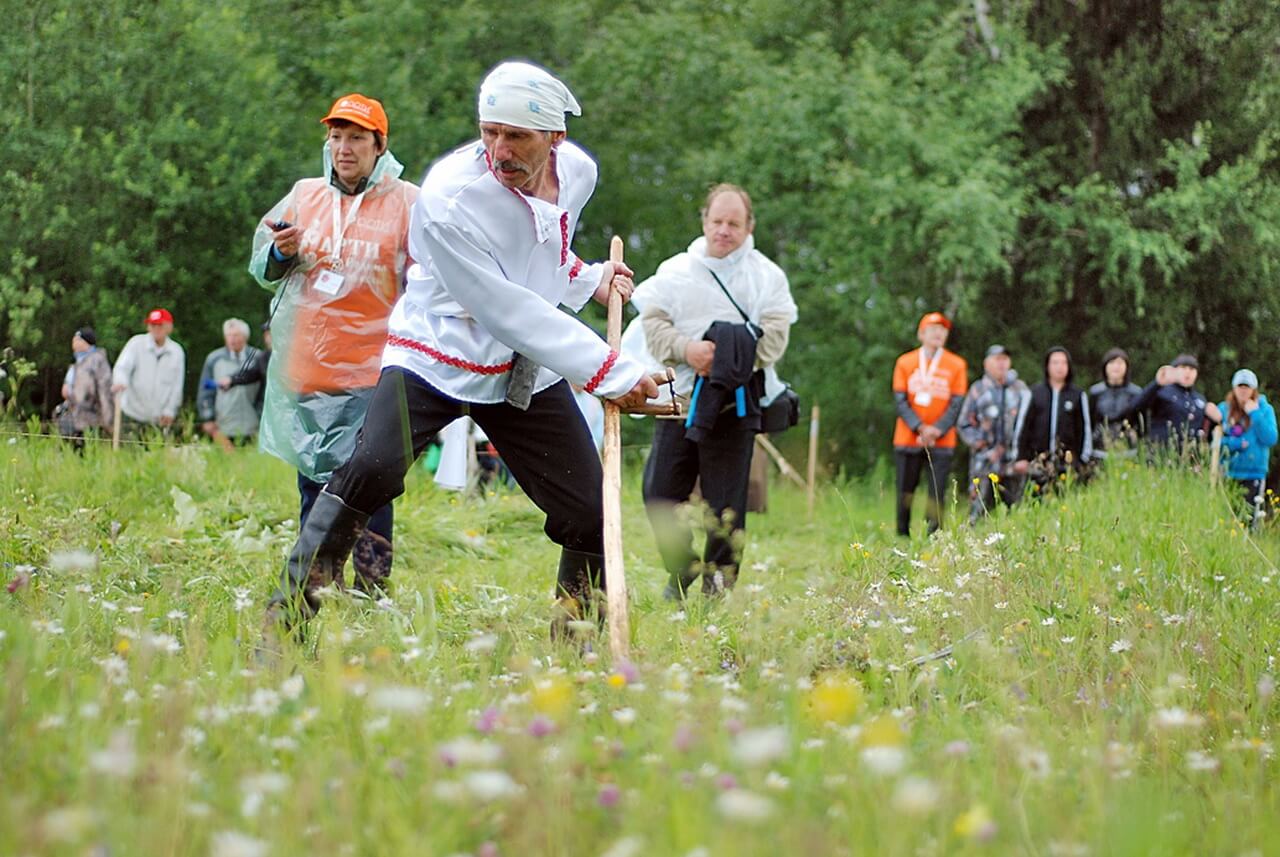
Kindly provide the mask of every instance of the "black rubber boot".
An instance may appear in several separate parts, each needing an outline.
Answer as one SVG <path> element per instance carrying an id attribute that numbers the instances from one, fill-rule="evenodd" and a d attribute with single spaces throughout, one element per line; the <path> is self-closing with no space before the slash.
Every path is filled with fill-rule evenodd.
<path id="1" fill-rule="evenodd" d="M 589 553 L 563 548 L 560 558 L 556 590 L 557 600 L 550 629 L 552 641 L 572 641 L 583 642 L 573 629 L 572 623 L 587 620 L 594 609 L 597 627 L 602 627 L 606 616 L 606 601 L 596 597 L 595 592 L 605 590 L 605 579 L 603 571 L 604 560 L 602 554 Z"/>
<path id="2" fill-rule="evenodd" d="M 269 601 L 268 614 L 275 612 L 278 621 L 283 620 L 289 629 L 314 615 L 321 605 L 315 591 L 334 582 L 340 589 L 344 586 L 343 567 L 357 540 L 364 531 L 370 515 L 349 507 L 337 496 L 323 489 L 318 495 L 287 561 L 281 580 L 281 586 Z"/>
<path id="3" fill-rule="evenodd" d="M 391 590 L 390 577 L 394 552 L 392 542 L 383 536 L 366 529 L 356 541 L 352 554 L 352 562 L 354 573 L 353 588 L 375 600 L 390 595 Z"/>

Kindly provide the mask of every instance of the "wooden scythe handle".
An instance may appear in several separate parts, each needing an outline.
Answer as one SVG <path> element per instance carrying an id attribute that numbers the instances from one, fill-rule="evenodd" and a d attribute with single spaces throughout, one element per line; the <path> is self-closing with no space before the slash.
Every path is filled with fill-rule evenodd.
<path id="1" fill-rule="evenodd" d="M 611 656 L 616 661 L 627 658 L 629 651 L 629 623 L 626 581 L 623 556 L 621 498 L 621 457 L 620 408 L 607 399 L 604 404 L 605 417 L 603 459 L 603 533 L 610 647 Z M 622 295 L 612 287 L 609 294 L 607 318 L 607 341 L 611 350 L 620 351 L 622 325 Z M 613 236 L 610 248 L 610 261 L 623 261 L 624 246 L 621 237 Z"/>

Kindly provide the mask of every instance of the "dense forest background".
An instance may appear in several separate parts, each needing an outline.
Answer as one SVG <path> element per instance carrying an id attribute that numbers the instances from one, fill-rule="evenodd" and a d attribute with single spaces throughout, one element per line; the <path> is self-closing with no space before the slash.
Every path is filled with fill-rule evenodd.
<path id="1" fill-rule="evenodd" d="M 1271 285 L 1280 261 L 1280 5 L 1252 0 L 1003 0 L 856 2 L 837 0 L 675 0 L 668 2 L 422 0 L 154 0 L 1 0 L 0 91 L 8 93 L 0 181 L 0 342 L 42 367 L 23 404 L 36 413 L 52 409 L 75 327 L 92 323 L 112 358 L 154 304 L 172 309 L 193 379 L 227 316 L 265 319 L 268 297 L 244 272 L 254 224 L 298 177 L 319 174 L 323 115 L 335 96 L 354 89 L 382 99 L 390 116 L 390 146 L 415 181 L 434 158 L 474 135 L 474 96 L 483 73 L 501 58 L 527 57 L 559 72 L 585 107 L 569 133 L 598 157 L 602 179 L 576 242 L 581 255 L 601 258 L 613 232 L 629 238 L 629 261 L 643 277 L 698 234 L 698 203 L 709 184 L 726 179 L 747 186 L 757 202 L 757 245 L 786 269 L 802 314 L 782 369 L 808 402 L 820 401 L 829 461 L 859 473 L 887 452 L 892 409 L 888 389 L 893 357 L 914 344 L 915 321 L 925 309 L 943 308 L 957 319 L 952 344 L 976 370 L 989 341 L 1008 344 L 1024 377 L 1039 378 L 1041 352 L 1055 342 L 1071 348 L 1082 380 L 1093 381 L 1106 348 L 1127 347 L 1143 380 L 1180 350 L 1200 355 L 1204 390 L 1220 394 L 1239 364 L 1256 368 L 1266 389 L 1280 377 L 1274 347 L 1280 292 Z"/>

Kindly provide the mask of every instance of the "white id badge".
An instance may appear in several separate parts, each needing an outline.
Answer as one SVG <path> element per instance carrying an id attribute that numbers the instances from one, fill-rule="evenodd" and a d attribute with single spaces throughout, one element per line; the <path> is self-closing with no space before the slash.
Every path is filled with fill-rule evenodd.
<path id="1" fill-rule="evenodd" d="M 332 295 L 336 295 L 342 287 L 344 280 L 344 276 L 331 270 L 324 270 L 313 283 L 315 289 L 325 294 Z"/>
<path id="2" fill-rule="evenodd" d="M 924 407 L 928 407 L 932 401 L 932 394 L 922 391 L 916 393 L 914 397 L 914 402 L 917 406 Z"/>

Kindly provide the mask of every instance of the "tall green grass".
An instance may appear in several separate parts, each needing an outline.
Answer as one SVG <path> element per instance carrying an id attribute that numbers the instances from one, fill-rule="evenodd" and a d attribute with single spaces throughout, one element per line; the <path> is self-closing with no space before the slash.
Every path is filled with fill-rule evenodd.
<path id="1" fill-rule="evenodd" d="M 727 600 L 670 606 L 632 472 L 624 501 L 634 665 L 551 645 L 546 635 L 556 550 L 542 535 L 540 514 L 518 493 L 469 500 L 437 490 L 418 472 L 397 508 L 396 595 L 383 604 L 336 596 L 280 669 L 257 669 L 251 653 L 264 603 L 294 533 L 293 473 L 250 450 L 230 457 L 206 447 L 76 452 L 48 440 L 21 439 L 0 448 L 0 563 L 9 592 L 0 592 L 0 853 L 9 854 L 965 854 L 1277 854 L 1280 812 L 1274 753 L 1280 584 L 1274 535 L 1249 536 L 1232 518 L 1226 496 L 1195 473 L 1120 464 L 1092 485 L 966 527 L 959 512 L 935 538 L 898 542 L 891 534 L 892 497 L 875 485 L 843 484 L 822 490 L 813 522 L 801 494 L 775 483 L 769 514 L 751 518 L 740 586 Z"/>

